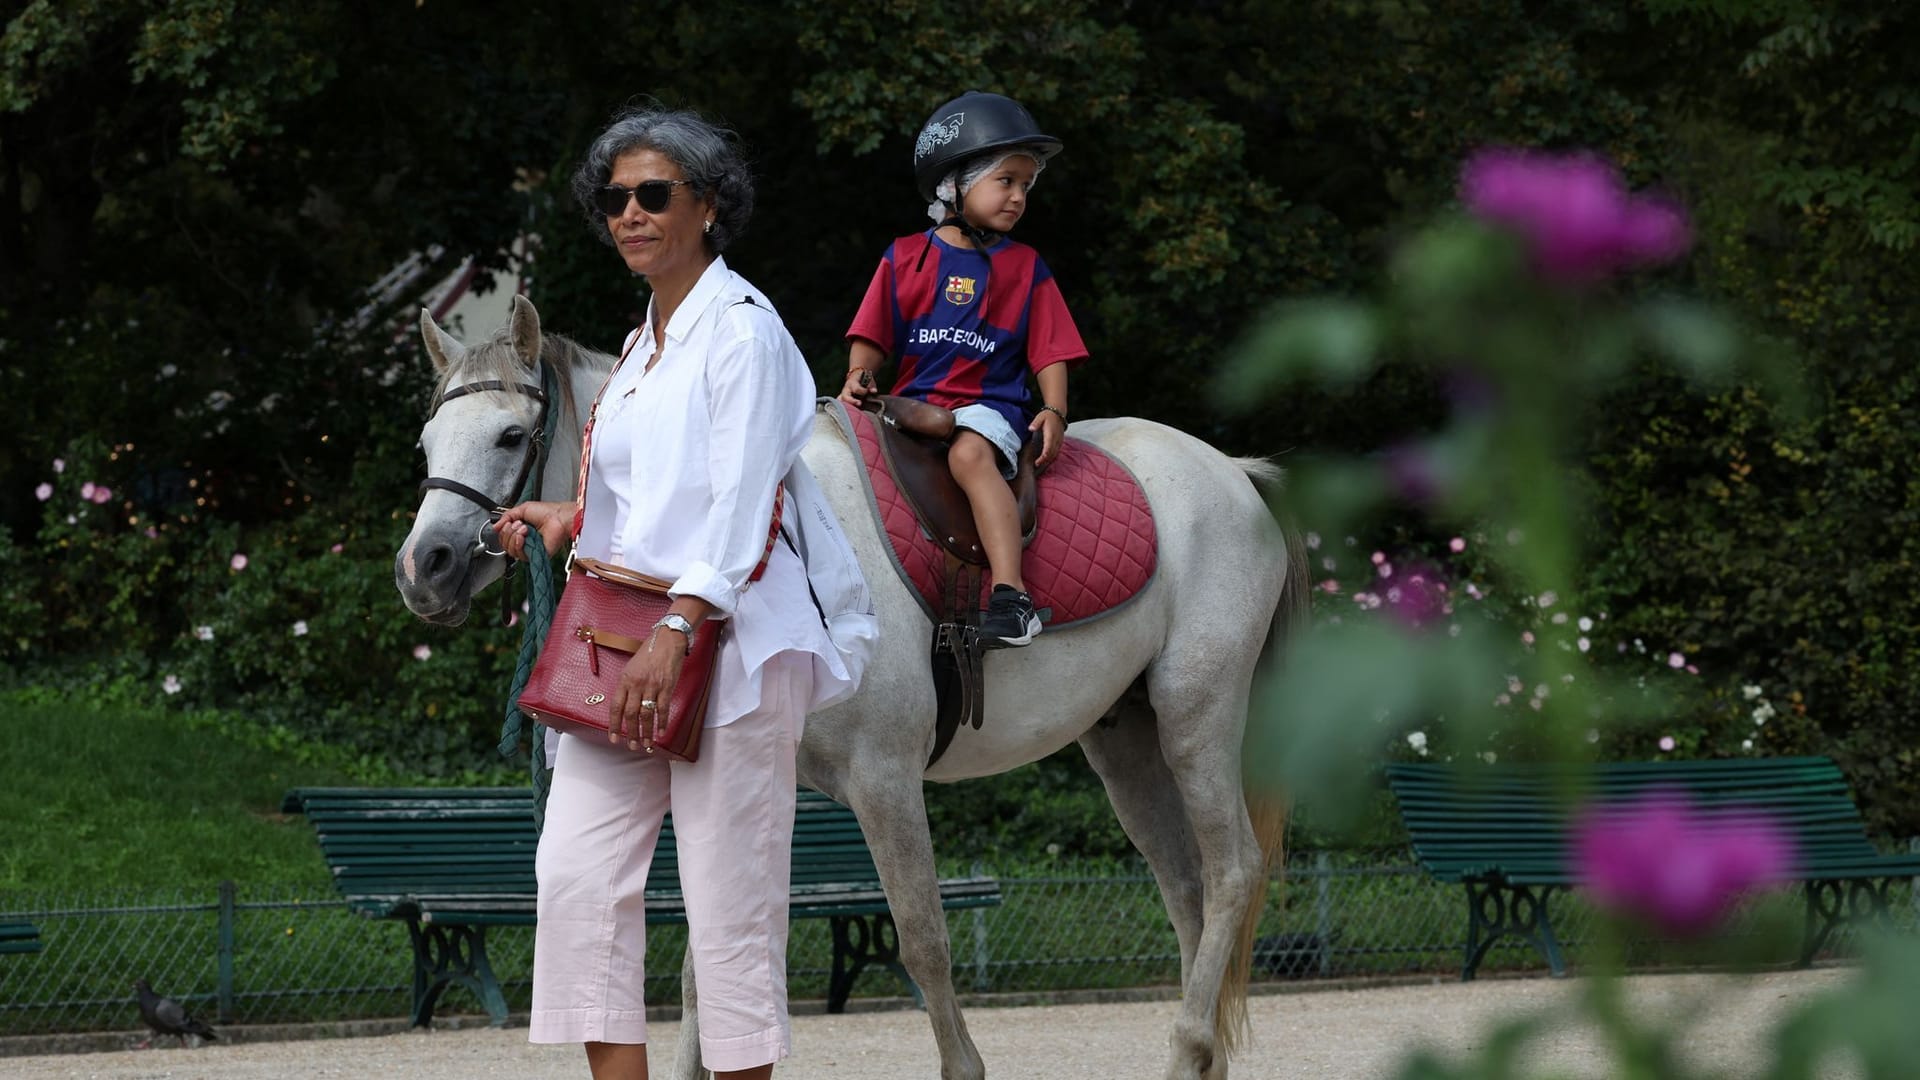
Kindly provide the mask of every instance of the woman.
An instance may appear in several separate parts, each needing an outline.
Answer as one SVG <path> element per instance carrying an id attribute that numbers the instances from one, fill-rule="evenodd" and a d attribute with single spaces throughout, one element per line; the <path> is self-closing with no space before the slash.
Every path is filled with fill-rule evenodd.
<path id="1" fill-rule="evenodd" d="M 626 111 L 594 142 L 571 184 L 594 229 L 653 291 L 645 324 L 633 333 L 598 402 L 577 552 L 674 582 L 672 607 L 624 669 L 612 703 L 609 740 L 555 736 L 553 783 L 537 858 L 538 902 L 531 1041 L 584 1043 L 595 1080 L 646 1078 L 644 883 L 665 812 L 673 812 L 700 1011 L 702 1061 L 718 1077 L 763 1078 L 791 1050 L 785 972 L 796 747 L 808 707 L 844 693 L 849 676 L 809 596 L 805 568 L 787 543 L 774 543 L 762 578 L 748 582 L 767 545 L 776 492 L 812 431 L 814 385 L 804 359 L 766 297 L 729 269 L 719 253 L 743 230 L 752 209 L 753 184 L 731 135 L 690 112 L 647 107 Z M 635 751 L 658 703 L 670 701 L 692 629 L 711 617 L 733 620 L 718 658 L 699 762 L 670 764 Z M 498 531 L 515 558 L 535 532 L 551 554 L 567 543 L 577 508 L 570 503 L 526 503 L 503 514 Z"/>

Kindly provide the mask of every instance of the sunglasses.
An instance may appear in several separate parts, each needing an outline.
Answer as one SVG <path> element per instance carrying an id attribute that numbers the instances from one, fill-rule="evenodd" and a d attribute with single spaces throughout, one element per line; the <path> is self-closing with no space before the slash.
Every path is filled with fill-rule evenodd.
<path id="1" fill-rule="evenodd" d="M 591 200 L 594 208 L 607 217 L 616 217 L 624 214 L 630 197 L 636 198 L 642 210 L 651 214 L 661 213 L 669 206 L 674 186 L 692 184 L 689 180 L 673 180 L 656 179 L 644 181 L 632 189 L 612 183 L 594 190 Z"/>

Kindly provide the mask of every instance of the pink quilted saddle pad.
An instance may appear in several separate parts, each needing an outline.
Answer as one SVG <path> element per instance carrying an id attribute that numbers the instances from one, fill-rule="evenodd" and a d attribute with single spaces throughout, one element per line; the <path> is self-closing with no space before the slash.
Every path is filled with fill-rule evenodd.
<path id="1" fill-rule="evenodd" d="M 1091 443 L 1068 437 L 1056 461 L 1038 480 L 1035 536 L 1024 551 L 1022 574 L 1036 608 L 1051 610 L 1046 626 L 1057 629 L 1105 613 L 1131 600 L 1153 578 L 1157 561 L 1157 538 L 1150 507 L 1137 481 L 1122 464 Z M 930 617 L 939 619 L 945 555 L 921 525 L 886 467 L 871 413 L 845 409 L 830 400 L 828 406 L 856 439 L 865 462 L 868 491 L 877 520 L 891 542 L 896 569 L 913 588 Z M 985 602 L 984 574 L 981 607 Z"/>

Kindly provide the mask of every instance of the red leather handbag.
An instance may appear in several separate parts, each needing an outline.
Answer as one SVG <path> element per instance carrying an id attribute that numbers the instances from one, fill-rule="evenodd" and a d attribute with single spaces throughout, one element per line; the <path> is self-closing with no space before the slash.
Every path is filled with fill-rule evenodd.
<path id="1" fill-rule="evenodd" d="M 630 657 L 645 646 L 652 626 L 668 612 L 670 583 L 624 568 L 587 558 L 576 558 L 546 640 L 518 703 L 522 713 L 557 730 L 605 740 L 621 673 Z M 664 704 L 665 735 L 656 741 L 650 734 L 659 721 L 642 714 L 640 742 L 645 753 L 684 762 L 696 761 L 707 714 L 714 666 L 728 620 L 707 619 L 696 628 L 670 701 Z"/>

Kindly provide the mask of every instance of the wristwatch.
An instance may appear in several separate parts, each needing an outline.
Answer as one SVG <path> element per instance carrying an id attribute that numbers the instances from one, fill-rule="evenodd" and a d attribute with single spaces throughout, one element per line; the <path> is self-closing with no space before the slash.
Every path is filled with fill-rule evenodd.
<path id="1" fill-rule="evenodd" d="M 657 621 L 654 625 L 653 629 L 667 628 L 682 633 L 686 641 L 686 649 L 690 654 L 694 630 L 693 626 L 687 618 L 677 613 L 670 612 Z"/>

